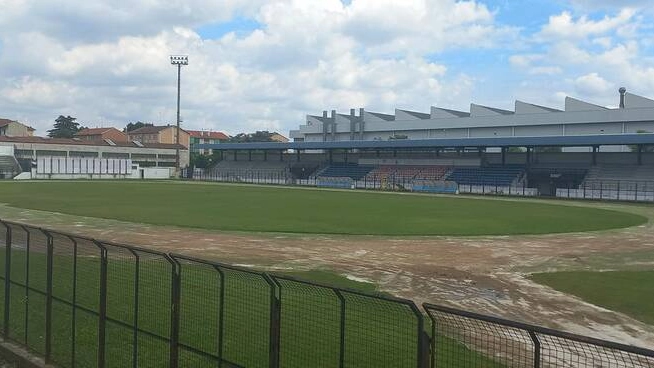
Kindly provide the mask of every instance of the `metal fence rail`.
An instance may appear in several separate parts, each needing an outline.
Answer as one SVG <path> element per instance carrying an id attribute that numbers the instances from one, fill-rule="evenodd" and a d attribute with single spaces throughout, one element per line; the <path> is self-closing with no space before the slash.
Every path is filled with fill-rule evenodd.
<path id="1" fill-rule="evenodd" d="M 649 368 L 654 367 L 654 351 L 573 334 L 513 321 L 426 303 L 423 307 L 427 313 L 432 323 L 432 367 L 549 367 L 616 368 L 621 367 Z"/>
<path id="2" fill-rule="evenodd" d="M 396 367 L 400 368 L 455 367 L 654 367 L 654 351 L 608 342 L 428 304 L 423 305 L 429 319 L 426 327 L 423 312 L 410 300 L 323 285 L 279 275 L 273 275 L 206 260 L 102 241 L 0 220 L 0 291 L 0 333 L 4 338 L 24 346 L 59 367 L 223 367 L 228 368 L 279 367 Z"/>
<path id="3" fill-rule="evenodd" d="M 197 169 L 193 172 L 189 169 L 184 169 L 181 177 L 191 180 L 199 181 L 261 184 L 324 187 L 347 189 L 361 189 L 391 191 L 412 191 L 423 192 L 419 185 L 415 187 L 416 182 L 421 183 L 425 180 L 398 176 L 391 176 L 387 178 L 372 178 L 364 177 L 357 180 L 347 177 L 330 178 L 326 177 L 312 177 L 305 179 L 296 179 L 289 173 L 266 173 L 244 170 L 240 172 L 231 171 L 227 173 Z M 486 180 L 484 185 L 464 184 L 457 185 L 452 189 L 440 191 L 442 193 L 459 193 L 489 195 L 520 196 L 538 196 L 537 188 L 527 188 L 525 180 L 515 184 L 508 185 L 502 181 L 495 182 Z"/>

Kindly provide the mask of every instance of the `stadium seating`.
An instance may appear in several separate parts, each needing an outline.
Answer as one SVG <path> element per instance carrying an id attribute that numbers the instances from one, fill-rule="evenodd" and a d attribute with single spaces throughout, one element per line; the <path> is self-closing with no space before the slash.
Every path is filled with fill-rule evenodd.
<path id="1" fill-rule="evenodd" d="M 319 172 L 317 176 L 322 177 L 347 177 L 351 178 L 355 180 L 359 180 L 365 177 L 370 171 L 374 169 L 374 166 L 370 165 L 360 165 L 353 163 L 341 163 L 337 164 L 333 164 L 329 166 L 323 170 Z"/>
<path id="2" fill-rule="evenodd" d="M 524 172 L 524 168 L 520 166 L 489 166 L 487 167 L 455 167 L 449 175 L 447 175 L 445 179 L 449 181 L 454 181 L 459 184 L 474 185 L 493 185 L 508 186 L 514 184 Z"/>
<path id="3" fill-rule="evenodd" d="M 444 179 L 449 172 L 451 168 L 448 166 L 423 166 L 420 171 L 415 177 L 415 179 L 434 180 L 440 180 Z"/>
<path id="4" fill-rule="evenodd" d="M 296 163 L 291 165 L 290 169 L 290 173 L 292 174 L 295 179 L 309 179 L 314 173 L 320 169 L 320 165 L 317 163 Z"/>
<path id="5" fill-rule="evenodd" d="M 278 176 L 290 176 L 289 164 L 285 162 L 273 161 L 222 161 L 217 163 L 211 171 L 220 175 L 245 176 L 269 176 L 273 175 Z"/>
<path id="6" fill-rule="evenodd" d="M 367 180 L 375 181 L 383 179 L 391 179 L 397 181 L 409 181 L 414 179 L 435 180 L 441 180 L 447 173 L 450 168 L 446 166 L 430 165 L 382 165 L 375 168 L 368 173 L 365 178 Z"/>
<path id="7" fill-rule="evenodd" d="M 576 188 L 583 182 L 588 172 L 588 168 L 578 167 L 559 167 L 555 168 L 541 167 L 530 168 L 527 174 L 529 186 L 535 188 L 539 187 L 543 184 L 553 185 L 557 188 Z"/>
<path id="8" fill-rule="evenodd" d="M 13 178 L 17 174 L 21 172 L 20 166 L 18 164 L 14 156 L 4 155 L 0 157 L 0 178 Z"/>
<path id="9" fill-rule="evenodd" d="M 654 167 L 651 165 L 599 165 L 591 168 L 588 172 L 584 181 L 585 183 L 594 182 L 619 181 L 654 181 Z"/>

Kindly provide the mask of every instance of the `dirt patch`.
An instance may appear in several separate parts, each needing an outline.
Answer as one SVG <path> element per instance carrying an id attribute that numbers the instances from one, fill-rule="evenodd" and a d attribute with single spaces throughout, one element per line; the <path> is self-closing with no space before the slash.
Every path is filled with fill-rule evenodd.
<path id="1" fill-rule="evenodd" d="M 647 224 L 626 229 L 596 232 L 530 236 L 432 237 L 395 237 L 233 233 L 164 227 L 58 214 L 0 206 L 0 218 L 113 241 L 155 248 L 162 251 L 179 253 L 272 270 L 327 268 L 351 276 L 376 282 L 383 291 L 414 300 L 418 303 L 427 302 L 447 305 L 625 343 L 654 348 L 654 327 L 620 314 L 584 302 L 577 298 L 532 282 L 525 276 L 532 272 L 562 270 L 654 269 L 654 207 L 616 204 L 567 202 L 567 204 L 622 210 L 647 216 L 650 220 Z M 652 302 L 652 296 L 644 296 L 643 302 Z"/>

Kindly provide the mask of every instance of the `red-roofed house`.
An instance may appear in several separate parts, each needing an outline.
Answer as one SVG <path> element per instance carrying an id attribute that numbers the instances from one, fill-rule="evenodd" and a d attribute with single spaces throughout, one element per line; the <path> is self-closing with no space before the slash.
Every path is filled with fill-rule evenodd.
<path id="1" fill-rule="evenodd" d="M 190 138 L 191 152 L 194 152 L 202 154 L 211 154 L 213 150 L 209 149 L 201 149 L 195 148 L 195 145 L 200 144 L 218 144 L 225 141 L 229 140 L 229 136 L 221 132 L 207 131 L 197 131 L 189 130 Z"/>
<path id="2" fill-rule="evenodd" d="M 75 134 L 75 137 L 81 140 L 86 141 L 100 141 L 108 139 L 114 142 L 128 142 L 128 135 L 124 133 L 117 129 L 112 127 L 106 128 L 90 128 L 84 129 Z"/>
<path id="3" fill-rule="evenodd" d="M 23 137 L 32 136 L 35 129 L 19 122 L 7 119 L 0 118 L 0 136 L 17 137 Z"/>
<path id="4" fill-rule="evenodd" d="M 169 126 L 145 126 L 138 129 L 127 132 L 130 141 L 137 141 L 143 143 L 158 143 L 175 144 L 177 138 L 176 133 L 178 129 L 174 126 L 167 125 Z M 185 147 L 189 147 L 189 133 L 183 129 L 179 129 L 179 143 Z"/>

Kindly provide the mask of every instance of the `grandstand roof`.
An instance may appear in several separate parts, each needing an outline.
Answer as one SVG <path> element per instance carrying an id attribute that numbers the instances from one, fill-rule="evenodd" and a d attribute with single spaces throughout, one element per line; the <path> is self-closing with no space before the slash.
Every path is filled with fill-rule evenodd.
<path id="1" fill-rule="evenodd" d="M 289 149 L 304 150 L 339 149 L 377 149 L 432 148 L 483 147 L 513 147 L 566 146 L 570 147 L 612 145 L 654 145 L 654 134 L 648 133 L 638 134 L 594 135 L 560 136 L 534 137 L 500 137 L 478 138 L 452 138 L 378 141 L 346 141 L 324 142 L 296 142 L 280 143 L 272 142 L 250 143 L 208 144 L 200 144 L 196 147 L 202 149 L 227 150 L 285 150 Z"/>

